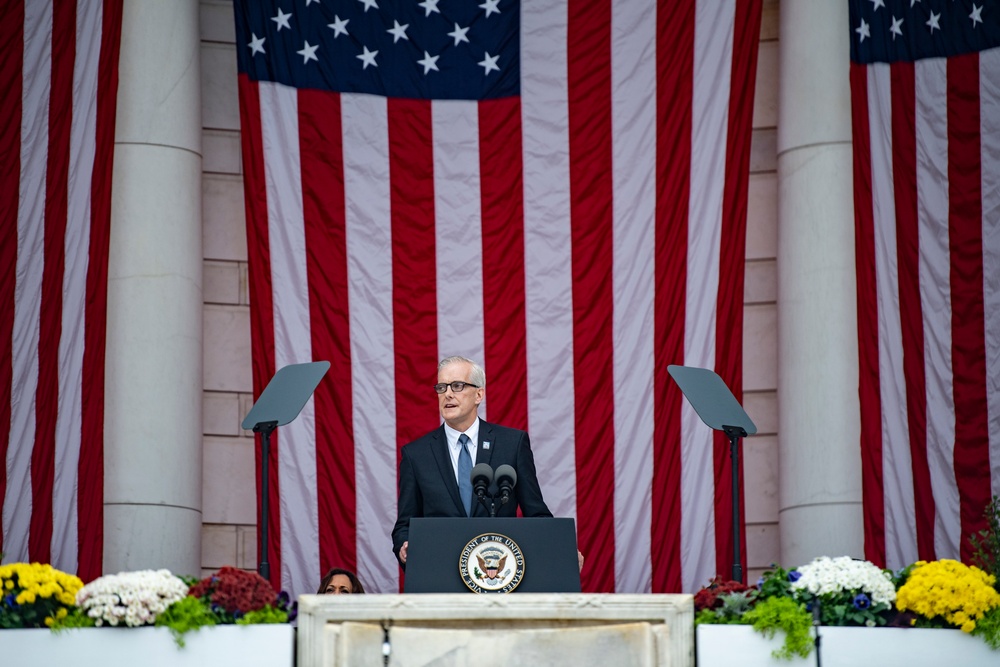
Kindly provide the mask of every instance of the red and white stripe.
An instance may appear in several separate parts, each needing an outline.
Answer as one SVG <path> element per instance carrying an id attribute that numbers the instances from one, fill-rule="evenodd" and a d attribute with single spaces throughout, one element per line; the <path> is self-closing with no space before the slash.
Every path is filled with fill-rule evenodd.
<path id="1" fill-rule="evenodd" d="M 919 559 L 970 558 L 969 535 L 985 527 L 983 510 L 1000 485 L 1000 337 L 1000 233 L 996 216 L 1000 207 L 1000 50 L 896 64 L 852 65 L 862 427 L 866 557 L 895 569 Z"/>
<path id="2" fill-rule="evenodd" d="M 686 406 L 665 372 L 670 363 L 716 368 L 739 395 L 741 387 L 743 262 L 752 100 L 761 6 L 759 0 L 608 3 L 527 1 L 521 3 L 521 97 L 480 102 L 402 100 L 298 90 L 240 79 L 250 260 L 255 393 L 285 364 L 324 358 L 334 364 L 309 409 L 279 433 L 271 495 L 271 562 L 275 583 L 296 593 L 315 589 L 321 570 L 337 565 L 356 569 L 368 590 L 398 591 L 400 577 L 388 537 L 395 519 L 398 448 L 440 424 L 433 385 L 438 358 L 456 353 L 483 361 L 487 374 L 488 419 L 529 430 L 543 492 L 553 514 L 577 518 L 585 591 L 693 591 L 730 566 L 731 529 L 728 451 Z"/>
<path id="3" fill-rule="evenodd" d="M 121 1 L 57 0 L 53 2 L 14 2 L 1 17 L 0 85 L 8 93 L 0 115 L 0 136 L 6 168 L 0 181 L 0 225 L 5 226 L 6 243 L 0 257 L 0 300 L 5 309 L 0 327 L 0 491 L 2 506 L 0 548 L 5 562 L 41 561 L 90 579 L 101 573 L 103 533 L 103 393 L 108 236 Z"/>

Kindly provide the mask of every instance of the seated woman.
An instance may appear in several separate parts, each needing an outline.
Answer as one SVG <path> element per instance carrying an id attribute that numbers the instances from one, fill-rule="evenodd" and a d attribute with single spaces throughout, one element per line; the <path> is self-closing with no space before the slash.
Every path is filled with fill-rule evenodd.
<path id="1" fill-rule="evenodd" d="M 321 580 L 317 594 L 361 594 L 365 593 L 363 586 L 357 577 L 353 572 L 340 568 L 332 568 Z"/>

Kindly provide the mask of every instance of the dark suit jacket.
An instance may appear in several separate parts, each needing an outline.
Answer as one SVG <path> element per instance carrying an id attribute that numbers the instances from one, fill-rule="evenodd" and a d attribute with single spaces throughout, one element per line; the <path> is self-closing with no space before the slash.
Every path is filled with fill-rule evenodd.
<path id="1" fill-rule="evenodd" d="M 402 447 L 399 471 L 399 491 L 397 520 L 392 532 L 393 548 L 397 556 L 403 543 L 408 540 L 409 519 L 413 517 L 465 517 L 465 511 L 461 501 L 443 424 L 443 426 Z M 476 463 L 487 463 L 495 469 L 506 463 L 515 469 L 517 476 L 514 492 L 516 501 L 501 505 L 497 498 L 497 516 L 515 517 L 518 505 L 525 517 L 552 517 L 544 501 L 537 478 L 528 434 L 523 431 L 493 424 L 480 420 L 478 449 Z M 473 497 L 473 517 L 489 517 L 489 511 Z"/>

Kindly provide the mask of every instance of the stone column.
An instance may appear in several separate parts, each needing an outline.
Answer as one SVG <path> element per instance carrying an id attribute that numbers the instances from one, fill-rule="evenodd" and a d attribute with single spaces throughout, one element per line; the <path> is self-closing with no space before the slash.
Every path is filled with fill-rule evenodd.
<path id="1" fill-rule="evenodd" d="M 778 329 L 779 487 L 781 564 L 787 567 L 802 565 L 818 555 L 863 557 L 855 255 L 854 240 L 848 22 L 848 3 L 785 0 L 780 5 L 778 143 Z"/>
<path id="2" fill-rule="evenodd" d="M 107 574 L 123 570 L 165 567 L 178 574 L 200 575 L 202 460 L 202 338 L 201 139 L 199 44 L 199 8 L 197 0 L 124 0 L 115 146 L 109 266 L 105 431 L 105 518 L 104 569 Z"/>

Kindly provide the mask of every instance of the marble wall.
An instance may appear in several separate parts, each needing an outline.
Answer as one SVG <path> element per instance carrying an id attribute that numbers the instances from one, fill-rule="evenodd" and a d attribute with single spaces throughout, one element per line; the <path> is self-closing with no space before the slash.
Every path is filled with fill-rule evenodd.
<path id="1" fill-rule="evenodd" d="M 308 595 L 300 597 L 296 660 L 301 667 L 381 665 L 386 651 L 391 664 L 403 667 L 458 665 L 501 667 L 508 665 L 627 665 L 639 667 L 694 667 L 693 598 L 689 595 L 658 595 L 530 594 L 508 595 L 424 594 L 419 595 L 337 596 Z"/>

